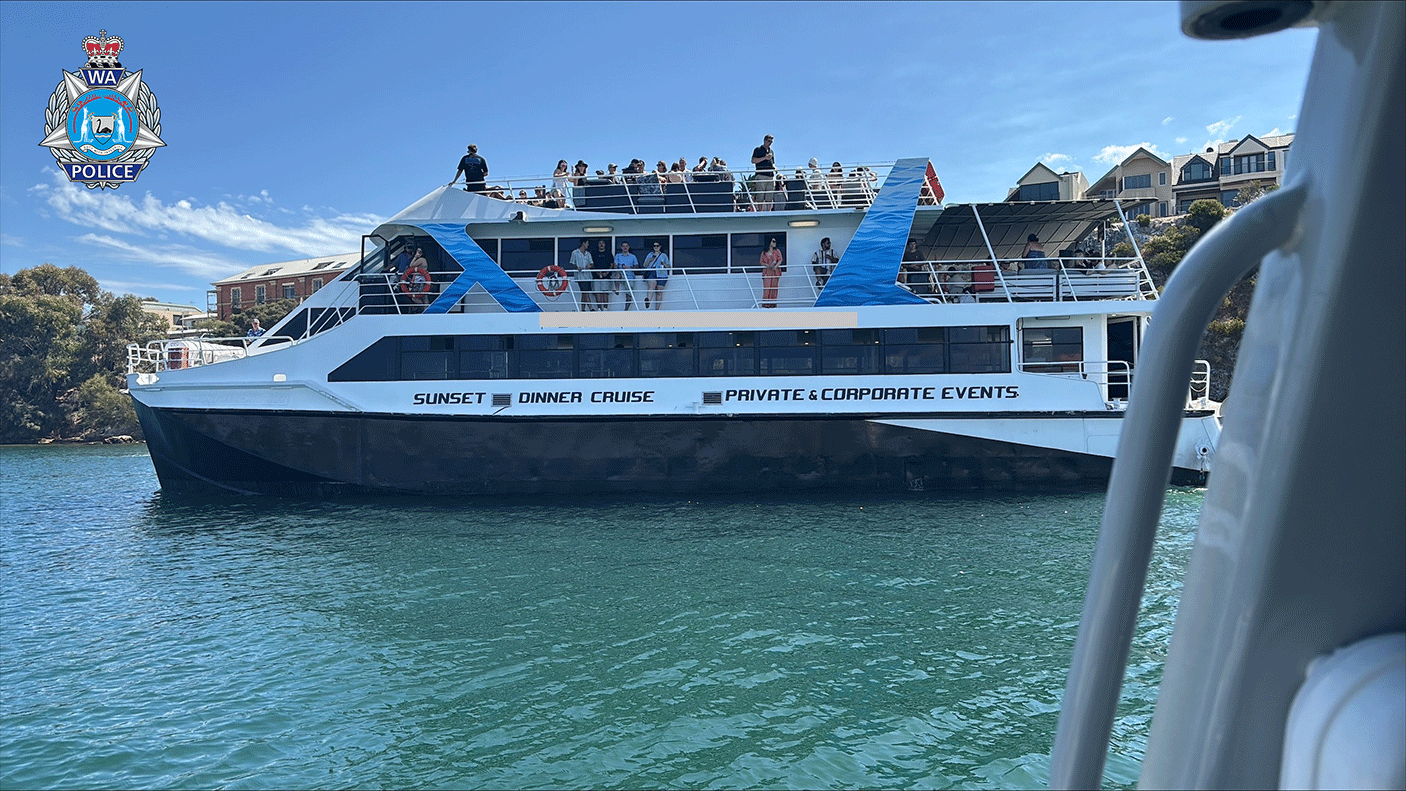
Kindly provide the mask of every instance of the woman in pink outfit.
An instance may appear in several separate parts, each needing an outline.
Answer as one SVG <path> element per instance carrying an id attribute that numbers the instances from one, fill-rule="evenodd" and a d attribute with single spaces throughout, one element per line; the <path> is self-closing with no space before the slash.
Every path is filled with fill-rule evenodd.
<path id="1" fill-rule="evenodd" d="M 762 308 L 775 308 L 777 297 L 779 280 L 784 268 L 784 260 L 782 251 L 778 247 L 777 239 L 773 237 L 769 241 L 768 248 L 760 255 L 760 263 L 762 267 L 763 285 L 763 293 Z"/>

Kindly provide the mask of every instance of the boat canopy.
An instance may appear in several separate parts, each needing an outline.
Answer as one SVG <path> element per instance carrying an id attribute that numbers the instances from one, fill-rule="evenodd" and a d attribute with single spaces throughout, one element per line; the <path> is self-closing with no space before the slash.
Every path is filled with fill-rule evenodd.
<path id="1" fill-rule="evenodd" d="M 1048 250 L 1057 251 L 1083 240 L 1094 227 L 1106 221 L 1120 219 L 1119 203 L 1114 200 L 1084 200 L 1016 203 L 993 203 L 949 205 L 937 216 L 919 243 L 924 250 L 930 249 L 936 260 L 990 260 L 993 253 L 1000 260 L 1020 258 L 1029 235 L 1034 233 Z M 1124 201 L 1124 206 L 1130 207 L 1146 201 Z"/>

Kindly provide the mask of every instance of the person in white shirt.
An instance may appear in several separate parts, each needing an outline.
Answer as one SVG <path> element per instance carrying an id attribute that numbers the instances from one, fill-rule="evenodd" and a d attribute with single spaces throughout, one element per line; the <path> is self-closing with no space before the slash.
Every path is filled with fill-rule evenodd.
<path id="1" fill-rule="evenodd" d="M 576 280 L 577 286 L 582 295 L 582 304 L 589 310 L 599 310 L 597 303 L 593 301 L 593 290 L 594 284 L 591 272 L 593 264 L 593 258 L 587 249 L 589 245 L 589 239 L 581 239 L 578 248 L 572 252 L 569 261 L 569 276 Z"/>

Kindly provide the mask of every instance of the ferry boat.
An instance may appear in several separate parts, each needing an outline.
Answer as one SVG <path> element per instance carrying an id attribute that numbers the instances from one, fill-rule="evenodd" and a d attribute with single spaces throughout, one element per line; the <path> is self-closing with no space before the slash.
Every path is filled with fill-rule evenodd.
<path id="1" fill-rule="evenodd" d="M 1114 258 L 1105 239 L 1112 222 L 1126 222 L 1126 207 L 1112 200 L 945 205 L 930 161 L 914 157 L 880 165 L 792 172 L 772 183 L 748 173 L 707 173 L 678 184 L 644 174 L 571 183 L 564 207 L 546 207 L 440 186 L 363 238 L 362 260 L 259 338 L 231 347 L 216 340 L 130 347 L 128 384 L 163 490 L 180 492 L 301 493 L 561 494 L 829 489 L 858 490 L 1043 485 L 1107 480 L 1136 373 L 1140 343 L 1159 296 L 1139 253 Z M 1208 397 L 1209 366 L 1201 361 L 1188 384 L 1174 463 L 1179 481 L 1204 480 L 1220 433 L 1219 405 Z M 657 249 L 670 258 L 667 281 L 645 279 L 643 271 L 572 271 L 570 254 L 583 243 L 605 261 L 628 246 L 640 265 Z M 774 239 L 785 269 L 774 280 L 763 275 L 761 260 Z M 404 261 L 418 249 L 428 276 L 402 284 Z M 824 238 L 839 258 L 832 268 L 811 265 Z M 1032 236 L 1047 250 L 1045 259 L 1022 257 Z"/>

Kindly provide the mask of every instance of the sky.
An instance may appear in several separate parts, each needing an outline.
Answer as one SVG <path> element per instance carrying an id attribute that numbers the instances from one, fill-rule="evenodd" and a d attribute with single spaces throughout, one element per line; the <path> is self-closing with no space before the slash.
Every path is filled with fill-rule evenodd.
<path id="1" fill-rule="evenodd" d="M 1035 163 L 1083 172 L 1091 184 L 1139 145 L 1169 160 L 1227 139 L 1294 132 L 1317 32 L 1300 28 L 1242 41 L 1202 42 L 1181 35 L 1177 2 L 775 3 L 27 3 L 0 1 L 0 271 L 8 273 L 45 263 L 85 268 L 106 290 L 204 307 L 211 282 L 259 264 L 358 250 L 361 235 L 450 179 L 467 143 L 476 143 L 495 177 L 549 175 L 559 158 L 591 165 L 719 156 L 742 167 L 764 134 L 774 134 L 778 166 L 802 166 L 809 158 L 872 163 L 929 156 L 952 203 L 999 201 Z M 162 141 L 140 178 L 115 190 L 91 190 L 67 180 L 45 147 L 45 109 L 63 74 L 85 65 L 81 40 L 102 30 L 124 39 L 121 64 L 141 73 L 160 106 Z"/>

